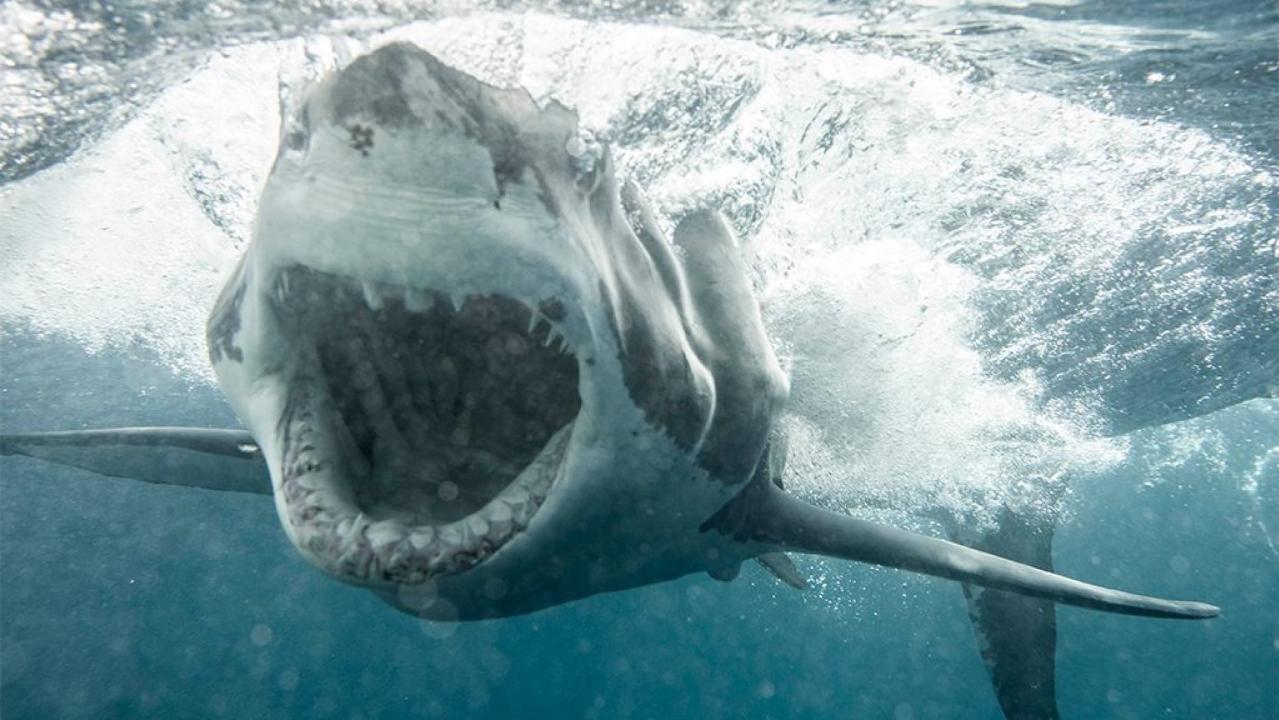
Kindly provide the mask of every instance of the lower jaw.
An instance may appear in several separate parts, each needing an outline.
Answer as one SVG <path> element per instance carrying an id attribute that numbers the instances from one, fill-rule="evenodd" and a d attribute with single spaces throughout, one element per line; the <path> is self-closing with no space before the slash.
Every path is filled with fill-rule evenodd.
<path id="1" fill-rule="evenodd" d="M 366 513 L 355 500 L 351 483 L 359 481 L 360 473 L 344 466 L 342 444 L 328 425 L 322 398 L 297 397 L 310 383 L 295 383 L 290 394 L 290 411 L 280 423 L 282 456 L 275 493 L 292 542 L 312 564 L 341 580 L 364 586 L 420 584 L 436 577 L 460 573 L 479 565 L 527 527 L 559 476 L 573 427 L 572 421 L 554 433 L 538 455 L 506 487 L 480 509 L 454 521 L 437 524 L 410 524 L 398 519 L 379 519 Z"/>

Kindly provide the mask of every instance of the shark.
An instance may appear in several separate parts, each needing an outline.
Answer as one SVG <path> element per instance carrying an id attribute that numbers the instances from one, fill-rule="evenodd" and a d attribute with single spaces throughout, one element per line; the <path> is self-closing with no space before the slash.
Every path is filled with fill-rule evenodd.
<path id="1" fill-rule="evenodd" d="M 994 651 L 1043 666 L 1043 621 L 1030 622 L 1026 636 L 997 622 L 1059 603 L 1113 613 L 1173 619 L 1214 618 L 1215 605 L 1132 594 L 1055 574 L 1025 551 L 1021 562 L 987 552 L 1016 542 L 971 547 L 821 508 L 785 491 L 787 441 L 780 422 L 790 386 L 770 343 L 736 238 L 721 214 L 706 209 L 683 216 L 668 234 L 636 183 L 619 180 L 610 150 L 557 101 L 540 104 L 524 89 L 490 86 L 406 42 L 369 52 L 314 84 L 283 112 L 279 152 L 260 196 L 252 239 L 210 313 L 205 333 L 214 374 L 245 429 L 144 427 L 0 435 L 0 453 L 27 455 L 117 477 L 272 497 L 284 533 L 307 562 L 338 580 L 368 589 L 400 611 L 444 622 L 507 617 L 702 572 L 728 582 L 752 559 L 797 589 L 807 582 L 787 553 L 813 554 L 901 569 L 961 582 L 972 597 L 1031 599 L 1038 604 L 987 613 L 977 627 L 1001 634 Z M 1004 673 L 1009 688 L 1032 677 Z"/>

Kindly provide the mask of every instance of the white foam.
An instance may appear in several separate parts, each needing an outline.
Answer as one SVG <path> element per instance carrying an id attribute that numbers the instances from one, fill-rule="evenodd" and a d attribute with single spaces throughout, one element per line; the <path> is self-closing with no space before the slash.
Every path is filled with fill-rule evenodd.
<path id="1" fill-rule="evenodd" d="M 7 220 L 0 229 L 0 250 L 7 270 L 0 277 L 0 320 L 73 338 L 89 349 L 145 347 L 183 377 L 212 381 L 205 355 L 203 333 L 206 315 L 248 235 L 253 200 L 273 154 L 276 138 L 274 47 L 256 46 L 215 58 L 189 81 L 174 87 L 138 117 L 94 147 L 40 173 L 0 189 L 0 212 Z M 209 210 L 217 211 L 221 229 L 211 221 Z"/>
<path id="2" fill-rule="evenodd" d="M 742 236 L 770 328 L 794 372 L 792 485 L 838 503 L 870 502 L 884 508 L 941 508 L 979 515 L 1003 501 L 1033 507 L 1048 501 L 1050 479 L 1098 471 L 1122 458 L 1124 444 L 1086 439 L 1078 429 L 1089 422 L 1073 408 L 1041 409 L 1033 372 L 1011 381 L 990 380 L 972 343 L 975 298 L 1003 297 L 1030 308 L 1043 299 L 1024 292 L 1045 277 L 1099 278 L 1121 284 L 1112 269 L 1145 227 L 1166 226 L 1172 234 L 1255 232 L 1265 209 L 1233 206 L 1202 213 L 1246 183 L 1257 194 L 1275 188 L 1275 178 L 1204 133 L 1171 125 L 1113 117 L 1050 97 L 970 82 L 967 77 L 884 52 L 842 49 L 772 49 L 685 29 L 582 22 L 532 14 L 486 15 L 412 24 L 365 42 L 314 39 L 228 50 L 102 144 L 59 166 L 0 190 L 0 246 L 7 268 L 0 280 L 0 319 L 76 338 L 87 347 L 146 345 L 183 375 L 206 377 L 202 334 L 205 314 L 237 250 L 248 239 L 254 199 L 275 152 L 279 79 L 316 77 L 371 45 L 407 38 L 489 82 L 526 86 L 540 102 L 556 98 L 577 109 L 586 126 L 612 141 L 621 166 L 644 183 L 667 224 L 686 209 L 721 207 Z M 1063 327 L 1033 327 L 1030 314 L 1013 307 L 1010 323 L 1022 348 L 1078 341 Z M 1192 246 L 1185 252 L 1192 261 L 1213 248 Z M 979 277 L 963 267 L 996 268 Z"/>

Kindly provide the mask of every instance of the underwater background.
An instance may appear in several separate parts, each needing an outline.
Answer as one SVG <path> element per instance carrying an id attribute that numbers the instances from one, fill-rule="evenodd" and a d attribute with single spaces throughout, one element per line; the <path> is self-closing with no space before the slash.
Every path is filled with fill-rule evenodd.
<path id="1" fill-rule="evenodd" d="M 943 514 L 982 526 L 1001 505 L 1057 516 L 1056 571 L 1138 592 L 1216 603 L 1223 615 L 1207 622 L 1170 622 L 1058 609 L 1058 699 L 1065 718 L 1279 718 L 1279 267 L 1279 11 L 1273 2 L 516 3 L 298 2 L 11 2 L 0 6 L 0 427 L 4 432 L 126 425 L 235 425 L 205 363 L 202 324 L 216 292 L 250 235 L 255 200 L 277 146 L 279 98 L 377 43 L 406 38 L 478 77 L 573 106 L 649 194 L 666 223 L 699 206 L 723 209 L 742 241 L 772 338 L 792 377 L 790 489 L 828 506 L 938 534 Z M 420 622 L 313 571 L 291 548 L 265 498 L 145 485 L 15 457 L 0 458 L 0 715 L 6 718 L 205 717 L 392 718 L 1001 718 L 956 584 L 839 561 L 797 557 L 813 586 L 799 594 L 752 565 L 730 584 L 701 577 L 586 600 L 521 618 L 457 625 Z M 1051 489 L 1065 479 L 1071 488 L 1060 508 Z"/>

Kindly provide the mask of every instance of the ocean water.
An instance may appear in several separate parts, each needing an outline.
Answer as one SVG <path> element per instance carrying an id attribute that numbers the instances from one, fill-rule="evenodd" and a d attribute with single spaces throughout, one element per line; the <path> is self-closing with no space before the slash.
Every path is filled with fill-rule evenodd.
<path id="1" fill-rule="evenodd" d="M 467 73 L 565 103 L 614 148 L 623 171 L 646 188 L 665 223 L 696 207 L 721 208 L 740 237 L 770 334 L 791 376 L 789 489 L 828 506 L 938 534 L 940 516 L 982 527 L 1001 506 L 1056 519 L 1056 570 L 1090 581 L 1221 605 L 1221 618 L 1191 624 L 1058 610 L 1057 694 L 1064 718 L 1279 718 L 1279 115 L 1279 11 L 1272 2 L 818 3 L 284 3 L 14 3 L 0 7 L 0 264 L 0 426 L 3 432 L 151 424 L 234 425 L 204 360 L 203 320 L 231 264 L 249 240 L 255 199 L 278 142 L 279 94 L 389 39 L 411 39 Z M 797 558 L 813 587 L 799 594 L 752 566 L 731 584 L 700 577 L 582 601 L 516 619 L 455 625 L 420 622 L 316 573 L 291 549 L 266 499 L 145 485 L 15 457 L 0 458 L 0 715 L 7 718 L 957 718 L 1001 718 L 958 587 L 948 582 L 838 561 Z"/>

